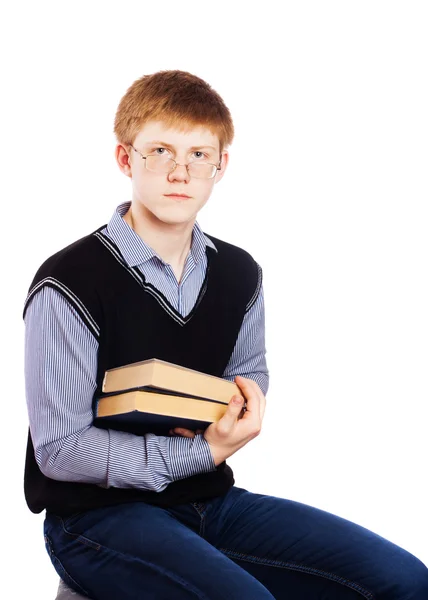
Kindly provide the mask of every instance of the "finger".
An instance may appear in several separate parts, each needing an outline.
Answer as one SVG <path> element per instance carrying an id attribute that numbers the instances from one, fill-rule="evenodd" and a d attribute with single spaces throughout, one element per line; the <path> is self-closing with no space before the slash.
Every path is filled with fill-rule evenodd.
<path id="1" fill-rule="evenodd" d="M 260 421 L 262 421 L 264 416 L 266 405 L 266 399 L 259 385 L 254 380 L 240 376 L 236 376 L 236 382 L 238 386 L 243 392 L 246 398 L 251 394 L 256 397 L 259 402 L 259 413 Z M 252 411 L 258 410 L 253 406 L 251 406 L 252 402 L 250 397 L 250 405 L 247 404 L 247 410 Z"/>
<path id="2" fill-rule="evenodd" d="M 221 418 L 218 422 L 218 426 L 220 430 L 222 435 L 228 435 L 233 429 L 236 425 L 237 421 L 240 417 L 243 408 L 244 402 L 244 398 L 236 393 L 231 399 L 227 407 L 225 412 Z"/>
<path id="3" fill-rule="evenodd" d="M 235 380 L 236 383 L 240 389 L 244 397 L 247 402 L 247 410 L 255 411 L 256 409 L 254 405 L 255 402 L 259 404 L 261 401 L 261 391 L 258 385 L 253 380 L 249 379 L 239 376 L 237 376 Z"/>
<path id="4" fill-rule="evenodd" d="M 258 396 L 260 399 L 263 394 L 263 393 L 260 387 L 257 382 L 252 379 L 243 377 L 241 376 L 236 376 L 235 380 L 238 386 L 239 387 L 253 390 Z"/>
<path id="5" fill-rule="evenodd" d="M 251 379 L 251 383 L 253 387 L 253 388 L 256 392 L 260 402 L 260 418 L 262 422 L 265 413 L 266 405 L 266 399 L 264 394 L 259 385 L 256 381 L 252 380 Z"/>
<path id="6" fill-rule="evenodd" d="M 181 436 L 189 438 L 193 438 L 195 437 L 195 433 L 192 431 L 188 429 L 182 428 L 177 428 L 173 430 L 177 435 L 181 435 Z"/>
<path id="7" fill-rule="evenodd" d="M 252 391 L 257 394 L 257 390 L 258 386 L 257 383 L 253 380 L 249 378 L 246 378 L 242 376 L 236 376 L 235 378 L 235 382 L 241 390 L 247 392 Z"/>

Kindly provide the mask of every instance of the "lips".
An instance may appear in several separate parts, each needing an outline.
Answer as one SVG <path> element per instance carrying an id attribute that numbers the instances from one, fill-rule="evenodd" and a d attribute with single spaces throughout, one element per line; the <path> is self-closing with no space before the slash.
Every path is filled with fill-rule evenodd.
<path id="1" fill-rule="evenodd" d="M 190 198 L 190 196 L 183 194 L 175 193 L 171 193 L 173 194 L 165 194 L 165 196 L 171 197 L 175 197 Z"/>

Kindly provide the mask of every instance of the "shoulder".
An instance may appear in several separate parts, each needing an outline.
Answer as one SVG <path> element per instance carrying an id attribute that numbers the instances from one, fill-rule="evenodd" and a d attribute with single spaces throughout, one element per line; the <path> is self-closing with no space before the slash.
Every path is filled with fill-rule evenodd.
<path id="1" fill-rule="evenodd" d="M 102 230 L 104 226 L 79 239 L 47 258 L 38 269 L 30 285 L 24 305 L 24 317 L 31 299 L 41 290 L 47 287 L 56 290 L 72 305 L 91 326 L 95 331 L 99 330 L 98 326 L 93 326 L 99 312 L 99 292 L 97 288 L 97 282 L 103 269 L 102 250 L 103 246 L 95 234 Z"/>
<path id="2" fill-rule="evenodd" d="M 38 269 L 34 278 L 33 284 L 48 276 L 54 277 L 60 275 L 68 275 L 74 272 L 79 272 L 91 270 L 96 267 L 97 258 L 97 249 L 101 246 L 95 234 L 103 229 L 103 226 L 95 231 L 79 239 L 60 250 L 46 259 Z"/>
<path id="3" fill-rule="evenodd" d="M 254 263 L 256 262 L 250 253 L 244 249 L 229 242 L 220 239 L 204 232 L 204 235 L 211 240 L 217 249 L 219 253 L 224 255 L 229 258 L 236 258 L 236 260 L 246 261 L 250 263 L 252 262 Z"/>

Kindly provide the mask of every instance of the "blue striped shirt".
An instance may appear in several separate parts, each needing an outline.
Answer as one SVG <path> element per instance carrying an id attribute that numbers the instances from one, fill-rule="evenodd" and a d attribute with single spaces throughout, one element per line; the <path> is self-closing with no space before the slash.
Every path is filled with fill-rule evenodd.
<path id="1" fill-rule="evenodd" d="M 193 439 L 179 437 L 157 436 L 151 433 L 141 436 L 119 431 L 99 429 L 93 426 L 92 400 L 96 385 L 98 343 L 71 304 L 55 289 L 44 287 L 32 296 L 25 317 L 25 384 L 30 427 L 37 462 L 42 472 L 48 477 L 59 480 L 92 483 L 106 487 L 133 488 L 161 492 L 172 482 L 198 473 L 216 470 L 208 442 L 199 434 Z M 138 268 L 149 283 L 156 287 L 184 317 L 191 311 L 196 301 L 205 276 L 207 264 L 206 246 L 216 247 L 196 222 L 194 226 L 191 247 L 179 283 L 171 267 L 160 258 L 122 218 L 131 204 L 127 201 L 118 207 L 103 232 L 117 245 L 129 266 Z M 222 377 L 232 382 L 237 374 L 257 381 L 265 395 L 268 388 L 268 372 L 266 361 L 263 287 L 261 286 L 257 299 L 245 315 L 234 350 Z"/>

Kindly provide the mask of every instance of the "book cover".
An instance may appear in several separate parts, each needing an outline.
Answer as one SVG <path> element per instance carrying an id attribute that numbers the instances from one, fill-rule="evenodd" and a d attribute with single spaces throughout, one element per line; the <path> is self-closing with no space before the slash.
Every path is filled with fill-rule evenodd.
<path id="1" fill-rule="evenodd" d="M 200 429 L 205 430 L 211 423 L 220 419 L 226 411 L 227 407 L 224 403 L 175 394 L 144 389 L 102 395 L 97 401 L 95 412 L 94 425 L 101 428 L 121 430 L 140 435 L 151 432 L 157 435 L 169 435 L 169 430 L 177 427 L 181 427 L 193 430 Z"/>
<path id="2" fill-rule="evenodd" d="M 102 389 L 102 393 L 110 393 L 116 391 L 130 390 L 145 387 L 150 387 L 185 394 L 189 394 L 197 397 L 216 400 L 228 404 L 234 394 L 241 394 L 240 390 L 236 384 L 225 379 L 197 371 L 158 359 L 153 358 L 148 360 L 138 362 L 111 369 L 105 372 Z"/>

